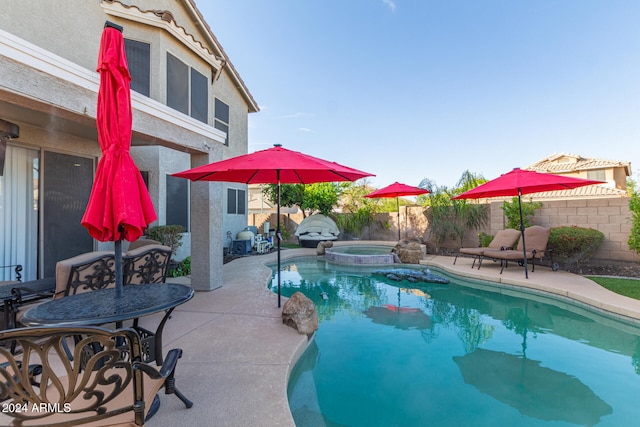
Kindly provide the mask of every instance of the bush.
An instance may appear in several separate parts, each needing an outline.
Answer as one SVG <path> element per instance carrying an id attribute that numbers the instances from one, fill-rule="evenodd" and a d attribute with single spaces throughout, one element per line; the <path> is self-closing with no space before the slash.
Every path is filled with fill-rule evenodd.
<path id="1" fill-rule="evenodd" d="M 631 213 L 632 217 L 632 227 L 630 235 L 628 239 L 628 243 L 629 249 L 640 255 L 640 195 L 633 193 L 629 200 L 629 209 Z"/>
<path id="2" fill-rule="evenodd" d="M 574 263 L 578 266 L 581 261 L 587 261 L 591 256 L 599 247 L 604 240 L 604 234 L 597 230 L 590 228 L 583 228 L 575 226 L 569 226 L 567 227 L 556 227 L 551 229 L 548 245 L 548 249 L 551 249 L 554 261 L 563 263 L 566 265 Z"/>
<path id="3" fill-rule="evenodd" d="M 491 235 L 484 232 L 482 232 L 478 234 L 479 241 L 479 245 L 482 247 L 488 247 L 489 245 L 492 241 L 494 237 L 494 236 Z"/>
<path id="4" fill-rule="evenodd" d="M 156 226 L 148 228 L 145 232 L 145 236 L 149 239 L 155 240 L 161 242 L 163 245 L 171 247 L 173 255 L 177 249 L 182 243 L 182 233 L 185 232 L 185 228 L 180 225 L 163 225 L 161 226 Z"/>
<path id="5" fill-rule="evenodd" d="M 191 274 L 191 260 L 190 255 L 183 260 L 177 264 L 177 266 L 173 269 L 169 270 L 168 275 L 172 277 L 186 276 Z"/>

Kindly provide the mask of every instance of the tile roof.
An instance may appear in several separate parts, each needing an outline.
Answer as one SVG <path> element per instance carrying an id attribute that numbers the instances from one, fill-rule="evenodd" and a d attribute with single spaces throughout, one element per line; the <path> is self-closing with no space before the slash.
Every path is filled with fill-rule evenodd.
<path id="1" fill-rule="evenodd" d="M 554 154 L 536 162 L 524 168 L 524 169 L 547 173 L 554 173 L 558 174 L 574 172 L 586 170 L 611 168 L 616 167 L 624 167 L 627 176 L 631 176 L 631 167 L 630 162 L 591 158 L 585 158 L 579 155 L 563 153 Z"/>

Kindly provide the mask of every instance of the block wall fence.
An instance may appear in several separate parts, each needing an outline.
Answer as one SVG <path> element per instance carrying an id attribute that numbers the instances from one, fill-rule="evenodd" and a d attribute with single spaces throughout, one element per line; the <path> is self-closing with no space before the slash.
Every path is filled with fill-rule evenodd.
<path id="1" fill-rule="evenodd" d="M 640 256 L 629 249 L 627 242 L 631 232 L 631 218 L 627 198 L 600 198 L 596 199 L 564 200 L 542 201 L 543 207 L 535 212 L 533 223 L 545 227 L 574 226 L 597 229 L 604 234 L 605 240 L 592 258 L 596 261 L 640 262 Z M 435 249 L 429 230 L 428 222 L 424 214 L 425 208 L 417 206 L 407 207 L 401 205 L 399 219 L 402 238 L 416 239 L 428 244 L 429 249 Z M 397 241 L 398 231 L 398 215 L 394 213 L 382 213 L 377 215 L 373 223 L 364 229 L 360 236 L 340 235 L 340 241 L 350 239 Z M 506 219 L 501 208 L 502 201 L 497 201 L 489 203 L 490 219 L 486 228 L 468 232 L 463 242 L 463 246 L 478 246 L 478 233 L 483 232 L 494 235 L 505 226 Z M 282 214 L 281 219 L 288 231 L 288 242 L 296 243 L 295 229 L 303 218 L 302 214 Z M 264 221 L 270 220 L 271 228 L 275 228 L 275 214 L 250 214 L 248 219 L 249 225 L 255 225 L 262 231 L 261 227 Z M 443 243 L 440 247 L 453 250 L 460 247 L 460 240 L 451 240 Z M 528 200 L 523 196 L 523 203 Z"/>

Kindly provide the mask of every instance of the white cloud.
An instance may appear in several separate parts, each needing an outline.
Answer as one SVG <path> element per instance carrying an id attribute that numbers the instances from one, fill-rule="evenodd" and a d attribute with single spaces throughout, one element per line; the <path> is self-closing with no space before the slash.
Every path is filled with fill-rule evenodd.
<path id="1" fill-rule="evenodd" d="M 392 12 L 395 12 L 396 8 L 396 5 L 394 1 L 392 0 L 381 0 L 387 5 L 388 5 Z"/>
<path id="2" fill-rule="evenodd" d="M 314 132 L 311 129 L 302 127 L 297 129 L 300 130 L 298 131 L 309 133 Z"/>

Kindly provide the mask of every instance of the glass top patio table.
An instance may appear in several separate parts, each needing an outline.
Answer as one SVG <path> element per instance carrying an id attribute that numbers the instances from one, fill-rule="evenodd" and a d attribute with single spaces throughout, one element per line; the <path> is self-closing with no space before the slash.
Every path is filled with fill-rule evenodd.
<path id="1" fill-rule="evenodd" d="M 126 320 L 134 319 L 134 327 L 142 334 L 141 339 L 149 338 L 151 342 L 149 350 L 154 352 L 150 354 L 149 359 L 155 359 L 158 365 L 162 365 L 162 332 L 164 325 L 174 308 L 190 300 L 194 295 L 194 290 L 190 287 L 185 285 L 172 283 L 161 283 L 157 284 L 133 284 L 124 286 L 122 290 L 122 297 L 116 299 L 115 288 L 108 288 L 66 296 L 61 298 L 48 301 L 27 310 L 21 319 L 22 323 L 27 326 L 41 326 L 45 325 L 72 326 L 100 325 L 115 322 L 117 325 Z M 155 333 L 137 327 L 137 318 L 163 311 L 166 312 Z"/>
<path id="2" fill-rule="evenodd" d="M 58 325 L 96 325 L 122 321 L 141 317 L 173 308 L 190 300 L 194 294 L 193 288 L 181 284 L 166 283 L 162 284 L 151 284 L 129 285 L 123 287 L 123 293 L 121 298 L 116 298 L 114 287 L 76 294 L 48 301 L 26 311 L 20 321 L 27 326 Z"/>

